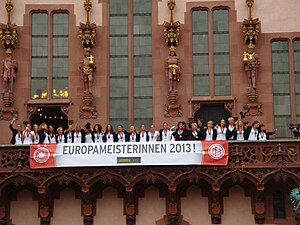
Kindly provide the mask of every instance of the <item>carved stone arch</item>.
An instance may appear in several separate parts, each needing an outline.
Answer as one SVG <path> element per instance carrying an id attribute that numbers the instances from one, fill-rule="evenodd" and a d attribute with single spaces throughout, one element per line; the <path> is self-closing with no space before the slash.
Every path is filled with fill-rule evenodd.
<path id="1" fill-rule="evenodd" d="M 112 186 L 116 186 L 116 185 L 123 188 L 127 183 L 122 176 L 116 173 L 110 173 L 106 171 L 105 171 L 95 174 L 91 179 L 90 178 L 86 184 L 91 188 L 89 189 L 93 189 L 93 186 L 100 182 L 104 184 L 107 184 Z"/>
<path id="2" fill-rule="evenodd" d="M 18 193 L 23 190 L 27 190 L 31 192 L 36 200 L 38 197 L 38 190 L 36 182 L 32 179 L 26 178 L 20 183 L 18 177 L 14 177 L 14 178 L 6 180 L 1 186 L 0 199 L 0 203 L 9 202 L 14 199 L 15 199 Z"/>
<path id="3" fill-rule="evenodd" d="M 178 179 L 174 183 L 177 187 L 177 192 L 178 192 L 180 196 L 184 196 L 187 189 L 188 188 L 192 186 L 196 186 L 200 188 L 204 188 L 206 190 L 213 191 L 213 180 L 210 179 L 206 174 L 202 174 L 190 173 L 191 174 L 186 174 Z"/>
<path id="4" fill-rule="evenodd" d="M 236 171 L 230 175 L 226 176 L 219 180 L 220 188 L 222 190 L 229 190 L 229 188 L 233 186 L 238 185 L 244 188 L 244 190 L 248 190 L 250 192 L 255 192 L 257 188 L 257 185 L 259 182 L 254 176 L 248 173 L 240 171 Z"/>
<path id="5" fill-rule="evenodd" d="M 22 188 L 25 188 L 29 190 L 33 193 L 35 193 L 36 190 L 37 192 L 38 186 L 39 186 L 37 181 L 33 178 L 25 176 L 19 175 L 15 176 L 14 176 L 7 179 L 2 182 L 1 181 L 0 190 L 0 195 L 4 191 L 13 187 L 15 187 L 19 189 L 17 190 L 22 190 Z"/>
<path id="6" fill-rule="evenodd" d="M 102 177 L 96 177 L 99 179 L 94 179 L 93 182 L 88 184 L 91 198 L 95 199 L 101 197 L 104 190 L 110 187 L 111 187 L 117 191 L 118 193 L 118 197 L 124 197 L 126 194 L 126 189 L 124 183 L 117 179 L 112 178 L 111 182 L 102 182 L 104 181 L 100 178 Z"/>
<path id="7" fill-rule="evenodd" d="M 45 191 L 49 194 L 51 195 L 55 192 L 57 193 L 66 188 L 69 188 L 75 191 L 75 193 L 81 193 L 84 186 L 84 184 L 81 179 L 77 177 L 64 174 L 60 174 L 56 176 L 53 176 L 44 183 L 43 186 L 45 187 Z"/>
<path id="8" fill-rule="evenodd" d="M 272 181 L 281 182 L 279 181 L 286 182 L 289 180 L 293 182 L 295 186 L 293 187 L 298 187 L 300 182 L 299 173 L 299 169 L 297 174 L 292 170 L 285 170 L 282 169 L 275 171 L 266 175 L 266 176 L 262 181 L 265 185 L 269 182 Z"/>
<path id="9" fill-rule="evenodd" d="M 135 185 L 141 182 L 144 182 L 150 184 L 150 183 L 154 184 L 157 182 L 163 183 L 167 188 L 171 183 L 172 183 L 169 178 L 168 176 L 171 176 L 172 172 L 173 171 L 168 171 L 168 173 L 164 174 L 159 172 L 155 172 L 151 170 L 148 171 L 144 173 L 142 173 L 137 176 L 130 182 L 132 186 L 136 186 Z"/>
<path id="10" fill-rule="evenodd" d="M 230 187 L 236 185 L 236 184 L 242 186 L 242 187 L 244 186 L 248 189 L 255 191 L 258 183 L 259 183 L 255 176 L 249 173 L 240 171 L 235 171 L 235 172 L 229 175 L 223 177 L 217 182 L 220 184 L 220 188 L 223 189 L 228 189 L 226 186 L 226 185 L 230 185 L 227 187 Z M 225 188 L 224 187 L 225 185 Z"/>
<path id="11" fill-rule="evenodd" d="M 151 186 L 153 186 L 158 189 L 161 197 L 166 197 L 168 193 L 168 184 L 167 184 L 161 180 L 160 179 L 156 179 L 156 180 L 152 182 L 148 182 L 148 181 L 144 179 L 145 180 L 140 180 L 134 184 L 133 189 L 134 194 L 139 197 L 143 197 L 144 195 L 144 191 Z"/>

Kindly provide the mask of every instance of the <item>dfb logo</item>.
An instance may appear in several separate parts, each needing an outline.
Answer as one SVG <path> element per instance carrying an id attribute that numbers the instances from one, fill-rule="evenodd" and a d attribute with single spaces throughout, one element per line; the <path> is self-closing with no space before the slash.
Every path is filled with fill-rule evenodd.
<path id="1" fill-rule="evenodd" d="M 45 149 L 46 145 L 45 147 L 40 147 L 35 150 L 33 154 L 33 157 L 36 162 L 41 164 L 47 162 L 50 157 L 50 152 L 46 147 Z"/>
<path id="2" fill-rule="evenodd" d="M 215 159 L 216 160 L 220 159 L 225 155 L 225 151 L 224 147 L 220 144 L 213 144 L 209 147 L 208 152 L 211 158 Z"/>

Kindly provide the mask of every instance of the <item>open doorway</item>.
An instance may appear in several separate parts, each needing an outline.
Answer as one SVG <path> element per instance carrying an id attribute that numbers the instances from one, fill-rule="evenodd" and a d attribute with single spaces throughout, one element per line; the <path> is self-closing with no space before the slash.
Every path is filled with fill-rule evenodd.
<path id="1" fill-rule="evenodd" d="M 226 123 L 229 117 L 231 117 L 231 114 L 227 111 L 225 110 L 224 105 L 225 104 L 220 103 L 217 103 L 213 104 L 201 104 L 201 107 L 199 111 L 195 112 L 194 117 L 194 121 L 197 121 L 197 119 L 202 119 L 203 121 L 203 125 L 206 126 L 207 121 L 211 120 L 215 123 L 213 124 L 217 124 L 219 123 L 221 119 L 225 119 Z"/>
<path id="2" fill-rule="evenodd" d="M 40 107 L 37 107 L 37 108 L 36 112 L 32 115 L 31 120 L 31 125 L 37 124 L 39 125 L 42 123 L 46 123 L 48 126 L 51 125 L 53 126 L 55 130 L 59 127 L 61 126 L 65 129 L 63 130 L 67 129 L 68 123 L 68 119 L 66 115 L 61 111 L 61 107 L 59 106 L 44 106 Z"/>

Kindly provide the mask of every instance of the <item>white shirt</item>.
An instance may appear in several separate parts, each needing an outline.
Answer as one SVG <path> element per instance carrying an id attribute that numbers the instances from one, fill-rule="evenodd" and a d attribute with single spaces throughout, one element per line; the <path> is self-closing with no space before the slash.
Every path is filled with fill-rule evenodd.
<path id="1" fill-rule="evenodd" d="M 22 144 L 22 134 L 21 133 L 17 133 L 15 136 L 15 144 L 18 145 Z"/>
<path id="2" fill-rule="evenodd" d="M 146 131 L 144 132 L 140 132 L 140 142 L 147 142 L 147 132 Z"/>
<path id="3" fill-rule="evenodd" d="M 23 131 L 23 132 L 24 137 L 23 144 L 32 144 L 32 140 L 31 133 L 30 131 L 26 132 L 27 131 Z"/>
<path id="4" fill-rule="evenodd" d="M 265 132 L 260 132 L 258 135 L 258 140 L 263 140 L 263 141 L 267 140 L 267 136 Z"/>
<path id="5" fill-rule="evenodd" d="M 148 132 L 149 138 L 149 142 L 156 142 L 157 141 L 159 136 L 159 132 L 158 131 L 154 131 L 153 135 L 150 131 Z"/>
<path id="6" fill-rule="evenodd" d="M 217 136 L 216 140 L 226 140 L 226 136 L 227 128 L 225 127 L 221 128 L 219 125 L 217 128 Z"/>
<path id="7" fill-rule="evenodd" d="M 48 143 L 56 143 L 56 138 L 55 134 L 52 134 L 52 136 L 48 134 L 48 138 L 50 142 Z"/>
<path id="8" fill-rule="evenodd" d="M 94 141 L 92 139 L 92 134 L 90 133 L 88 134 L 86 134 L 85 137 L 85 143 L 94 143 Z"/>
<path id="9" fill-rule="evenodd" d="M 38 133 L 35 133 L 32 131 L 34 139 L 33 137 L 33 144 L 38 144 L 39 142 L 39 140 L 40 138 Z"/>
<path id="10" fill-rule="evenodd" d="M 213 140 L 213 129 L 209 129 L 211 130 L 207 129 L 206 132 L 205 140 Z"/>
<path id="11" fill-rule="evenodd" d="M 167 131 L 163 130 L 162 131 L 162 140 L 160 141 L 171 141 L 172 137 L 170 136 L 172 136 L 170 131 L 168 129 Z"/>
<path id="12" fill-rule="evenodd" d="M 238 130 L 237 132 L 237 136 L 236 140 L 245 140 L 244 137 L 244 130 Z"/>
<path id="13" fill-rule="evenodd" d="M 123 132 L 121 133 L 117 133 L 117 142 L 125 142 L 126 140 L 125 133 Z"/>
<path id="14" fill-rule="evenodd" d="M 103 143 L 103 138 L 104 134 L 102 133 L 94 133 L 95 143 Z"/>
<path id="15" fill-rule="evenodd" d="M 67 135 L 67 143 L 72 143 L 72 134 L 70 131 Z"/>
<path id="16" fill-rule="evenodd" d="M 81 136 L 82 136 L 81 132 L 75 132 L 74 135 L 74 143 L 81 143 Z"/>
<path id="17" fill-rule="evenodd" d="M 62 136 L 58 135 L 57 138 L 57 142 L 60 143 L 64 143 L 65 142 L 65 138 L 64 135 L 60 135 Z"/>
<path id="18" fill-rule="evenodd" d="M 257 128 L 255 131 L 254 128 L 251 128 L 251 129 L 248 140 L 257 140 L 258 129 L 257 131 Z"/>
<path id="19" fill-rule="evenodd" d="M 137 134 L 135 133 L 131 133 L 129 137 L 129 139 L 130 137 L 129 142 L 136 142 L 136 140 Z"/>
<path id="20" fill-rule="evenodd" d="M 113 134 L 106 134 L 106 142 L 109 143 L 113 143 L 114 141 L 114 139 Z"/>

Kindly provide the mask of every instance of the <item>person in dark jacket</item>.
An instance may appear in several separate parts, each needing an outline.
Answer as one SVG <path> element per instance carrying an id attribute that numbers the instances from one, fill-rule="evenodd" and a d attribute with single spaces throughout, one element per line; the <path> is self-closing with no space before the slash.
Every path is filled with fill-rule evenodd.
<path id="1" fill-rule="evenodd" d="M 130 128 L 130 133 L 128 133 L 128 138 L 129 142 L 139 142 L 140 140 L 140 136 L 139 132 L 138 134 L 134 125 L 131 125 Z"/>
<path id="2" fill-rule="evenodd" d="M 264 124 L 260 124 L 259 128 L 258 129 L 259 131 L 258 136 L 258 140 L 269 140 L 270 135 L 274 135 L 276 133 L 277 129 L 276 128 L 273 132 L 269 132 L 266 128 Z"/>
<path id="3" fill-rule="evenodd" d="M 13 118 L 9 126 L 10 129 L 12 133 L 11 144 L 22 144 L 23 142 L 22 135 L 21 126 L 19 123 L 16 127 L 16 128 L 17 129 L 13 128 L 13 124 L 16 119 L 14 118 Z"/>
<path id="4" fill-rule="evenodd" d="M 188 140 L 188 134 L 186 130 L 184 128 L 184 123 L 182 122 L 178 122 L 177 126 L 177 130 L 172 134 L 175 140 L 178 141 L 183 141 Z"/>

